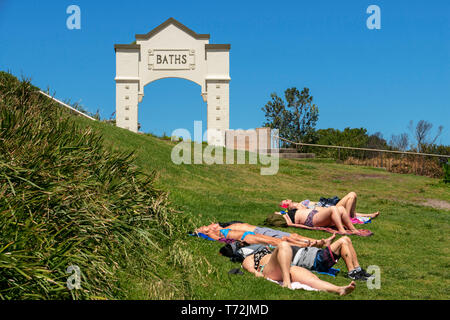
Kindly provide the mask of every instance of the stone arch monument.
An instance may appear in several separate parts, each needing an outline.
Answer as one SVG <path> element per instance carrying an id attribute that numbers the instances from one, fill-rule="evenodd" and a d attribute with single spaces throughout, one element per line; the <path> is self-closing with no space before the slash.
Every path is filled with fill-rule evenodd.
<path id="1" fill-rule="evenodd" d="M 144 87 L 151 82 L 165 78 L 183 78 L 194 82 L 200 85 L 202 98 L 207 104 L 207 140 L 209 144 L 224 146 L 225 131 L 229 129 L 229 58 L 230 44 L 209 44 L 210 34 L 198 34 L 171 17 L 163 23 L 146 34 L 135 34 L 136 41 L 132 44 L 115 44 L 116 62 L 116 125 L 134 132 L 138 132 L 138 105 L 144 97 Z"/>

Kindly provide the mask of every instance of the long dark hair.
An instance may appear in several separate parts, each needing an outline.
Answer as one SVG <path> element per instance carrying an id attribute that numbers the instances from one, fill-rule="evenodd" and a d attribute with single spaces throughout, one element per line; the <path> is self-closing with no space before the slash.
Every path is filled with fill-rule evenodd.
<path id="1" fill-rule="evenodd" d="M 237 240 L 230 244 L 227 244 L 220 248 L 219 253 L 225 257 L 229 257 L 232 262 L 242 262 L 244 259 L 244 257 L 236 252 L 243 247 L 248 246 L 248 244 L 247 243 L 242 241 L 242 242 Z"/>
<path id="2" fill-rule="evenodd" d="M 223 228 L 226 228 L 231 225 L 237 223 L 244 223 L 240 221 L 231 221 L 229 222 L 218 222 L 219 226 Z"/>

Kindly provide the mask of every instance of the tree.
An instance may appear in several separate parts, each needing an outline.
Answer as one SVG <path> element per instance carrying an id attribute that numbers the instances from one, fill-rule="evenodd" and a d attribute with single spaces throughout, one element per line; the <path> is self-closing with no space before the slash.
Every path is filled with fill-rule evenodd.
<path id="1" fill-rule="evenodd" d="M 376 132 L 376 133 L 371 135 L 368 137 L 367 148 L 376 149 L 387 149 L 387 143 L 385 139 L 383 138 L 383 134 L 380 132 Z"/>
<path id="2" fill-rule="evenodd" d="M 430 133 L 433 126 L 433 124 L 425 120 L 420 120 L 414 128 L 414 122 L 411 120 L 408 127 L 412 134 L 416 142 L 417 152 L 421 152 L 425 145 L 430 145 L 434 144 L 443 131 L 443 127 L 442 125 L 438 127 L 438 130 L 436 135 L 433 139 L 429 138 Z"/>
<path id="3" fill-rule="evenodd" d="M 392 135 L 390 141 L 389 140 L 389 145 L 395 149 L 396 149 L 400 151 L 406 151 L 408 147 L 409 143 L 409 137 L 407 133 L 403 133 L 399 135 Z"/>
<path id="4" fill-rule="evenodd" d="M 271 99 L 262 109 L 265 113 L 266 122 L 262 125 L 275 129 L 278 129 L 280 137 L 296 142 L 313 142 L 316 123 L 318 119 L 318 107 L 312 103 L 313 98 L 309 93 L 309 89 L 305 88 L 300 92 L 296 87 L 285 89 L 285 101 L 274 93 L 271 94 Z"/>

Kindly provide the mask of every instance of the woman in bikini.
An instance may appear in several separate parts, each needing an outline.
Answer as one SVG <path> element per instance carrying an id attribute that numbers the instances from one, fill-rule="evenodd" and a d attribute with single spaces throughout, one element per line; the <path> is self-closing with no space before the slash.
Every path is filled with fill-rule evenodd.
<path id="1" fill-rule="evenodd" d="M 246 223 L 234 221 L 230 222 L 222 223 L 212 223 L 206 227 L 208 228 L 202 230 L 214 230 L 217 235 L 217 230 L 231 229 L 232 230 L 242 232 L 251 232 L 257 235 L 261 235 L 265 236 L 272 237 L 287 241 L 295 245 L 302 243 L 307 246 L 314 246 L 321 247 L 328 241 L 334 239 L 335 235 L 331 236 L 330 238 L 318 240 L 302 236 L 296 233 L 289 233 L 265 227 L 260 227 Z M 205 232 L 201 232 L 200 228 L 195 231 L 207 234 Z"/>
<path id="2" fill-rule="evenodd" d="M 253 254 L 246 257 L 242 263 L 243 268 L 258 277 L 269 278 L 276 281 L 283 281 L 283 287 L 291 288 L 291 282 L 300 282 L 320 291 L 324 291 L 338 294 L 342 296 L 350 293 L 356 288 L 356 284 L 353 280 L 348 286 L 337 286 L 320 279 L 310 271 L 302 267 L 296 266 L 291 266 L 292 260 L 295 254 L 294 250 L 299 250 L 292 247 L 286 242 L 282 241 L 273 252 L 267 247 L 257 251 Z"/>
<path id="3" fill-rule="evenodd" d="M 299 203 L 294 202 L 290 199 L 286 199 L 281 202 L 280 206 L 288 210 L 287 214 L 283 215 L 288 226 L 297 227 L 301 227 L 305 226 L 310 228 L 317 227 L 324 227 L 335 226 L 340 234 L 360 234 L 361 232 L 354 227 L 350 217 L 345 208 L 341 206 L 323 207 L 317 207 L 313 209 L 310 209 Z M 276 212 L 277 215 L 282 213 Z"/>
<path id="4" fill-rule="evenodd" d="M 336 205 L 338 207 L 344 207 L 347 211 L 349 214 L 351 218 L 362 217 L 366 217 L 374 219 L 375 218 L 380 214 L 378 211 L 373 213 L 369 214 L 360 213 L 356 212 L 357 194 L 354 192 L 350 192 L 341 199 L 340 200 Z M 308 200 L 303 201 L 299 203 L 306 208 L 314 208 L 317 206 L 317 202 L 313 202 Z"/>
<path id="5" fill-rule="evenodd" d="M 326 241 L 334 238 L 334 235 L 328 239 L 323 239 L 316 242 L 311 242 L 316 240 L 311 238 L 312 241 L 295 239 L 290 237 L 284 237 L 278 238 L 261 234 L 258 234 L 252 231 L 246 230 L 236 230 L 229 228 L 222 228 L 217 224 L 212 224 L 208 226 L 203 226 L 195 230 L 195 232 L 204 234 L 217 241 L 221 239 L 230 239 L 235 240 L 244 241 L 249 244 L 269 244 L 275 246 L 279 245 L 282 241 L 286 241 L 296 246 L 305 247 L 313 245 L 321 246 Z"/>

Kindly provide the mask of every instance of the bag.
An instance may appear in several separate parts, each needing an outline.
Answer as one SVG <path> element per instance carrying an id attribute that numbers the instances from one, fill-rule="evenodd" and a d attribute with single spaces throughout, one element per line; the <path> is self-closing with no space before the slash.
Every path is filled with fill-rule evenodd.
<path id="1" fill-rule="evenodd" d="M 334 198 L 327 198 L 321 197 L 318 203 L 318 206 L 325 207 L 335 206 L 340 200 L 340 198 L 336 196 L 332 197 Z"/>
<path id="2" fill-rule="evenodd" d="M 244 246 L 237 250 L 236 255 L 243 259 L 244 259 L 248 256 L 253 254 L 266 247 L 266 245 L 258 244 L 251 244 L 253 245 Z"/>
<path id="3" fill-rule="evenodd" d="M 281 215 L 273 213 L 272 213 L 267 216 L 268 217 L 264 220 L 263 224 L 269 226 L 282 227 L 286 227 L 288 226 L 286 221 L 284 217 Z"/>
<path id="4" fill-rule="evenodd" d="M 226 228 L 233 224 L 238 223 L 244 223 L 240 221 L 231 221 L 229 222 L 218 222 L 219 226 L 223 228 Z"/>
<path id="5" fill-rule="evenodd" d="M 247 245 L 245 242 L 236 241 L 236 242 L 226 245 L 220 249 L 220 253 L 225 256 L 229 257 L 232 262 L 241 262 L 248 256 L 266 247 L 266 245 L 258 244 Z"/>

